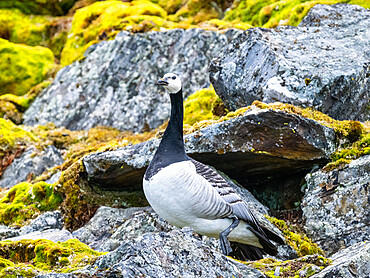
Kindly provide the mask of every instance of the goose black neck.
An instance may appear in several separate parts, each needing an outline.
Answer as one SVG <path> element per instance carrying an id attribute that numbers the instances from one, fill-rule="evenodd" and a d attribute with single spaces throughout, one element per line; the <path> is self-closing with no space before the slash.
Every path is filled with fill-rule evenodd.
<path id="1" fill-rule="evenodd" d="M 171 100 L 171 114 L 169 122 L 167 127 L 165 131 L 158 149 L 149 165 L 144 177 L 147 181 L 162 169 L 174 163 L 184 161 L 189 159 L 185 152 L 183 138 L 183 104 L 182 89 L 178 93 L 174 94 L 170 94 Z"/>
<path id="2" fill-rule="evenodd" d="M 183 136 L 183 114 L 184 112 L 183 107 L 183 103 L 182 88 L 178 93 L 174 94 L 170 94 L 171 104 L 171 114 L 169 122 L 161 141 L 158 151 L 164 151 L 168 155 L 176 154 L 185 153 L 184 149 Z"/>

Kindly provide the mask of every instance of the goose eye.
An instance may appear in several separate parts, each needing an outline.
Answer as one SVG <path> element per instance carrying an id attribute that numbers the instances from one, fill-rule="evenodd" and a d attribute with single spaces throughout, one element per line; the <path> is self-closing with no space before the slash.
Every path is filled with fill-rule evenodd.
<path id="1" fill-rule="evenodd" d="M 172 79 L 175 80 L 176 78 L 176 76 L 173 76 Z"/>

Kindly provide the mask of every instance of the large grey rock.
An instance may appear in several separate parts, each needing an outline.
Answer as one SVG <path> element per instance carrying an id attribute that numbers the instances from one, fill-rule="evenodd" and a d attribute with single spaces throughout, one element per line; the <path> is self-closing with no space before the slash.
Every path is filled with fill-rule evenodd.
<path id="1" fill-rule="evenodd" d="M 56 210 L 57 211 L 49 211 L 44 213 L 40 215 L 35 219 L 31 221 L 29 225 L 24 226 L 20 228 L 19 233 L 21 235 L 23 235 L 34 232 L 41 232 L 45 230 L 52 229 L 57 229 L 61 230 L 63 227 L 64 222 L 62 218 L 62 215 L 60 211 Z"/>
<path id="2" fill-rule="evenodd" d="M 0 225 L 0 240 L 5 240 L 7 238 L 15 237 L 19 235 L 19 229 L 18 229 L 4 225 Z"/>
<path id="3" fill-rule="evenodd" d="M 341 278 L 339 277 L 352 278 L 358 277 L 365 278 L 370 277 L 370 241 L 360 242 L 340 251 L 329 258 L 333 260 L 332 264 L 319 273 L 310 278 Z"/>
<path id="4" fill-rule="evenodd" d="M 370 111 L 367 107 L 370 96 L 370 46 L 369 41 L 370 11 L 355 5 L 337 4 L 331 6 L 317 5 L 312 8 L 299 27 L 284 26 L 273 29 L 250 29 L 236 38 L 222 51 L 221 55 L 213 60 L 210 67 L 210 79 L 216 91 L 228 108 L 232 110 L 249 105 L 255 100 L 270 102 L 278 101 L 306 107 L 312 107 L 337 119 L 370 120 Z"/>
<path id="5" fill-rule="evenodd" d="M 179 29 L 162 32 L 150 32 L 143 34 L 131 34 L 127 32 L 120 32 L 113 41 L 105 41 L 90 47 L 85 54 L 86 58 L 62 69 L 58 73 L 54 81 L 31 106 L 24 115 L 24 124 L 29 125 L 42 124 L 53 122 L 58 126 L 64 126 L 70 129 L 87 129 L 98 125 L 111 126 L 122 130 L 141 131 L 152 129 L 160 125 L 168 118 L 170 105 L 168 95 L 164 93 L 163 89 L 156 85 L 156 81 L 167 72 L 175 72 L 181 75 L 183 80 L 183 90 L 186 96 L 210 85 L 207 72 L 210 61 L 221 49 L 227 45 L 227 35 L 216 32 L 197 29 L 183 30 Z"/>
<path id="6" fill-rule="evenodd" d="M 370 240 L 370 212 L 369 208 L 370 170 L 370 155 L 367 155 L 351 162 L 346 168 L 326 173 L 321 170 L 306 176 L 307 186 L 306 192 L 302 202 L 303 217 L 305 221 L 304 227 L 308 236 L 312 238 L 329 255 L 352 244 L 366 240 Z"/>
<path id="7" fill-rule="evenodd" d="M 173 230 L 167 233 L 147 233 L 137 238 L 123 242 L 120 247 L 104 256 L 100 257 L 95 264 L 80 272 L 85 273 L 94 274 L 98 277 L 139 277 L 141 276 L 150 277 L 248 277 L 252 278 L 257 277 L 265 277 L 260 271 L 251 268 L 236 261 L 230 259 L 208 247 L 190 228 L 184 228 L 181 230 Z"/>
<path id="8" fill-rule="evenodd" d="M 259 182 L 264 178 L 271 176 L 293 176 L 298 172 L 309 169 L 315 164 L 326 160 L 335 149 L 335 135 L 333 130 L 303 117 L 281 111 L 268 110 L 255 108 L 238 117 L 209 126 L 184 137 L 186 150 L 189 155 L 197 160 L 214 167 L 244 185 L 247 178 L 249 187 L 253 178 Z M 107 190 L 141 190 L 142 177 L 159 144 L 159 138 L 142 143 L 111 151 L 95 153 L 85 157 L 83 161 L 89 180 Z"/>
<path id="9" fill-rule="evenodd" d="M 147 210 L 151 210 L 151 207 L 139 208 L 126 208 L 128 209 L 112 208 L 103 206 L 98 209 L 93 217 L 89 221 L 86 225 L 77 230 L 71 234 L 82 242 L 88 245 L 94 249 L 102 250 L 105 249 L 101 247 L 116 231 L 126 220 L 130 219 L 135 212 L 140 211 Z"/>
<path id="10" fill-rule="evenodd" d="M 48 146 L 45 150 L 40 153 L 35 147 L 31 147 L 26 151 L 19 157 L 14 160 L 11 165 L 6 168 L 0 180 L 0 187 L 6 188 L 10 188 L 15 185 L 21 182 L 26 181 L 29 175 L 33 175 L 37 176 L 41 174 L 46 170 L 55 166 L 62 164 L 64 161 L 61 156 L 61 153 L 53 146 Z"/>

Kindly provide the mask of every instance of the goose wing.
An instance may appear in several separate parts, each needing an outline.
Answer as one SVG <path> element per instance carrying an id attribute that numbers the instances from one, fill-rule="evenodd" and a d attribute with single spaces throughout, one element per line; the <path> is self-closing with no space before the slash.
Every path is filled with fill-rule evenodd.
<path id="1" fill-rule="evenodd" d="M 232 213 L 240 219 L 243 220 L 252 227 L 255 231 L 263 231 L 259 224 L 257 220 L 252 213 L 244 201 L 240 197 L 234 189 L 226 182 L 224 178 L 208 166 L 197 161 L 193 159 L 190 159 L 196 168 L 196 172 L 207 180 L 217 191 L 220 197 L 231 207 Z"/>

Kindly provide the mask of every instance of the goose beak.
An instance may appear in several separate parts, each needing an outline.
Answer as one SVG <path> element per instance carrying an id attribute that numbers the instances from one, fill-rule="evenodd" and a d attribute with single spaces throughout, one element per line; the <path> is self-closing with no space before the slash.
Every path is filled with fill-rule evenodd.
<path id="1" fill-rule="evenodd" d="M 169 83 L 164 79 L 159 79 L 157 82 L 158 85 L 167 86 Z"/>

